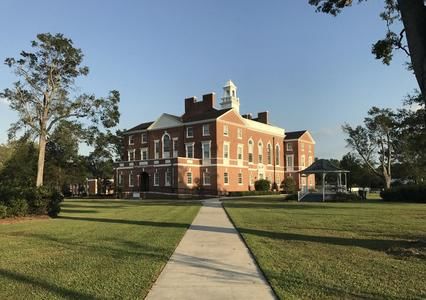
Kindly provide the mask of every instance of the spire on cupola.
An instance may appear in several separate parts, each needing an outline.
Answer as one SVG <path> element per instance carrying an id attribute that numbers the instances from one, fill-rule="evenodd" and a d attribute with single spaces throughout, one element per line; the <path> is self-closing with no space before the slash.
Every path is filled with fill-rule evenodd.
<path id="1" fill-rule="evenodd" d="M 222 109 L 232 108 L 236 110 L 235 111 L 239 113 L 239 108 L 240 104 L 239 99 L 237 96 L 237 88 L 235 84 L 230 80 L 228 80 L 223 88 L 224 92 L 222 99 L 221 97 L 222 102 L 220 104 Z"/>

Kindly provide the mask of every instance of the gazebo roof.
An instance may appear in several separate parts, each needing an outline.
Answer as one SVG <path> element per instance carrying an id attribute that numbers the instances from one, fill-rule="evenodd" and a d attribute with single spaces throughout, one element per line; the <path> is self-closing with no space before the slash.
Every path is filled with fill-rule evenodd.
<path id="1" fill-rule="evenodd" d="M 350 171 L 339 168 L 331 163 L 331 162 L 325 159 L 320 159 L 316 161 L 311 165 L 305 169 L 299 172 L 302 174 L 307 174 L 326 173 L 347 173 Z"/>

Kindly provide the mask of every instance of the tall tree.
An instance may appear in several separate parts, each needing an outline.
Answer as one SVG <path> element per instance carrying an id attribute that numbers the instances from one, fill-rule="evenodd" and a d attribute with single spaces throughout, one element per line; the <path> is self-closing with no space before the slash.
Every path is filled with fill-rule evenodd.
<path id="1" fill-rule="evenodd" d="M 392 58 L 393 49 L 402 49 L 407 55 L 411 56 L 412 67 L 414 72 L 422 94 L 424 103 L 426 103 L 426 5 L 424 0 L 384 0 L 384 10 L 379 16 L 385 21 L 387 30 L 385 38 L 378 41 L 373 45 L 372 50 L 377 59 L 382 59 L 383 63 L 389 64 Z M 318 11 L 336 16 L 344 8 L 352 5 L 353 0 L 309 0 L 309 4 L 315 6 Z M 396 21 L 402 21 L 403 26 L 396 31 L 391 27 Z M 360 3 L 368 0 L 355 0 Z M 403 41 L 406 36 L 407 46 Z"/>
<path id="2" fill-rule="evenodd" d="M 5 89 L 0 95 L 8 100 L 11 109 L 17 111 L 19 120 L 11 126 L 8 137 L 13 138 L 20 129 L 38 138 L 38 145 L 39 149 L 36 185 L 39 186 L 43 185 L 44 168 L 47 142 L 50 134 L 61 120 L 67 120 L 76 124 L 82 124 L 92 123 L 93 125 L 85 128 L 89 131 L 99 132 L 98 126 L 103 126 L 107 128 L 114 127 L 118 122 L 119 118 L 118 105 L 120 98 L 118 91 L 111 91 L 109 96 L 105 98 L 97 98 L 93 95 L 84 94 L 78 95 L 74 94 L 75 88 L 75 80 L 81 76 L 86 76 L 89 71 L 88 66 L 81 66 L 83 55 L 81 49 L 74 47 L 72 40 L 60 34 L 53 35 L 49 33 L 37 34 L 37 40 L 32 41 L 33 52 L 22 51 L 19 58 L 6 58 L 5 64 L 12 68 L 19 80 L 14 83 L 12 88 Z"/>
<path id="3" fill-rule="evenodd" d="M 352 128 L 348 123 L 342 126 L 343 131 L 348 135 L 346 141 L 349 146 L 357 152 L 372 172 L 382 177 L 384 181 L 386 188 L 389 188 L 391 183 L 391 167 L 392 163 L 395 159 L 395 155 L 394 151 L 397 140 L 397 123 L 395 113 L 390 109 L 381 109 L 373 106 L 368 112 L 368 116 L 364 120 L 364 126 L 359 126 Z"/>

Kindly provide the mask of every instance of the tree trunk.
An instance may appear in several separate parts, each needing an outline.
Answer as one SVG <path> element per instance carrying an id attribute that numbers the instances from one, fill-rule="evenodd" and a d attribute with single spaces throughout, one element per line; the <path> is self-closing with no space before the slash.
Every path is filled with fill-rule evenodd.
<path id="1" fill-rule="evenodd" d="M 414 71 L 417 80 L 425 102 L 426 104 L 426 8 L 424 0 L 398 0 L 398 3 L 406 33 L 407 40 Z"/>
<path id="2" fill-rule="evenodd" d="M 384 178 L 386 189 L 389 189 L 391 186 L 391 176 L 384 174 Z"/>
<path id="3" fill-rule="evenodd" d="M 45 157 L 46 141 L 46 137 L 45 133 L 41 133 L 39 139 L 39 149 L 38 164 L 37 173 L 36 186 L 39 187 L 43 185 L 44 168 L 45 162 Z"/>

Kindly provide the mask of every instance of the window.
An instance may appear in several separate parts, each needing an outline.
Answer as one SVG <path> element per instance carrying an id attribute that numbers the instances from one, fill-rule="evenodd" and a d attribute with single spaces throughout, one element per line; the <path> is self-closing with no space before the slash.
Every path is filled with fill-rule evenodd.
<path id="1" fill-rule="evenodd" d="M 258 163 L 262 164 L 263 162 L 263 146 L 262 142 L 259 142 L 258 145 Z"/>
<path id="2" fill-rule="evenodd" d="M 208 124 L 204 124 L 202 128 L 203 130 L 203 136 L 210 136 L 210 125 Z"/>
<path id="3" fill-rule="evenodd" d="M 310 144 L 308 146 L 308 150 L 310 153 L 312 149 L 310 148 L 312 148 Z"/>
<path id="4" fill-rule="evenodd" d="M 293 159 L 293 155 L 287 155 L 286 158 L 286 163 L 287 171 L 293 171 L 294 164 Z"/>
<path id="5" fill-rule="evenodd" d="M 130 145 L 134 145 L 134 139 L 133 135 L 129 135 L 128 140 L 128 144 Z"/>
<path id="6" fill-rule="evenodd" d="M 242 128 L 238 128 L 237 131 L 237 137 L 238 139 L 242 139 Z"/>
<path id="7" fill-rule="evenodd" d="M 148 148 L 142 148 L 141 151 L 141 160 L 147 160 L 148 158 Z"/>
<path id="8" fill-rule="evenodd" d="M 248 143 L 248 159 L 249 163 L 253 163 L 253 141 L 250 139 Z"/>
<path id="9" fill-rule="evenodd" d="M 128 152 L 128 160 L 130 161 L 134 161 L 135 159 L 135 151 L 134 149 L 129 151 Z"/>
<path id="10" fill-rule="evenodd" d="M 172 172 L 171 168 L 167 168 L 165 174 L 165 186 L 170 186 L 171 184 L 172 176 Z"/>
<path id="11" fill-rule="evenodd" d="M 313 161 L 312 156 L 309 156 L 308 159 L 308 166 L 312 165 Z"/>
<path id="12" fill-rule="evenodd" d="M 192 185 L 192 172 L 187 172 L 186 176 L 187 178 L 187 185 Z"/>
<path id="13" fill-rule="evenodd" d="M 159 186 L 160 178 L 159 174 L 160 175 L 157 171 L 157 169 L 154 174 L 154 181 L 153 185 L 155 186 Z"/>
<path id="14" fill-rule="evenodd" d="M 230 146 L 229 142 L 225 142 L 223 148 L 223 156 L 224 162 L 228 163 L 230 156 L 229 152 L 230 148 Z"/>
<path id="15" fill-rule="evenodd" d="M 291 143 L 287 143 L 286 147 L 287 151 L 292 151 L 293 149 L 292 144 Z"/>
<path id="16" fill-rule="evenodd" d="M 211 181 L 210 174 L 207 170 L 204 172 L 203 173 L 203 185 L 211 185 Z"/>
<path id="17" fill-rule="evenodd" d="M 237 160 L 242 162 L 243 158 L 243 146 L 242 144 L 238 144 L 237 149 Z"/>
<path id="18" fill-rule="evenodd" d="M 134 186 L 133 175 L 131 172 L 129 175 L 129 187 L 133 187 Z"/>
<path id="19" fill-rule="evenodd" d="M 238 184 L 241 185 L 243 184 L 243 179 L 241 171 L 238 173 Z"/>
<path id="20" fill-rule="evenodd" d="M 224 184 L 227 184 L 225 185 L 229 184 L 229 176 L 228 172 L 225 172 L 224 175 Z"/>
<path id="21" fill-rule="evenodd" d="M 211 155 L 210 153 L 211 149 L 211 142 L 209 141 L 207 142 L 202 142 L 202 156 L 203 160 L 207 160 L 210 159 Z"/>
<path id="22" fill-rule="evenodd" d="M 186 130 L 186 137 L 188 138 L 192 138 L 193 136 L 193 127 L 187 127 Z"/>
<path id="23" fill-rule="evenodd" d="M 141 143 L 144 144 L 148 142 L 148 140 L 147 133 L 142 133 L 141 136 Z"/>
<path id="24" fill-rule="evenodd" d="M 120 187 L 123 183 L 123 175 L 120 173 L 118 176 L 118 184 Z"/>
<path id="25" fill-rule="evenodd" d="M 155 140 L 154 142 L 155 158 L 155 159 L 159 159 L 160 157 L 160 142 L 159 140 Z"/>
<path id="26" fill-rule="evenodd" d="M 178 157 L 178 140 L 177 138 L 173 138 L 173 157 Z"/>
<path id="27" fill-rule="evenodd" d="M 277 144 L 275 148 L 275 164 L 278 165 L 280 164 L 280 148 L 278 144 Z"/>
<path id="28" fill-rule="evenodd" d="M 162 158 L 170 158 L 171 156 L 171 139 L 169 135 L 170 134 L 165 133 L 162 138 L 162 142 L 163 150 Z"/>
<path id="29" fill-rule="evenodd" d="M 300 166 L 303 168 L 305 168 L 305 155 L 301 155 L 300 159 L 301 161 L 300 162 Z"/>
<path id="30" fill-rule="evenodd" d="M 249 183 L 251 186 L 254 185 L 254 179 L 252 174 L 250 174 L 249 179 Z"/>
<path id="31" fill-rule="evenodd" d="M 305 143 L 304 145 L 304 143 L 300 143 L 302 151 L 303 150 L 304 150 Z"/>
<path id="32" fill-rule="evenodd" d="M 224 125 L 224 136 L 229 136 L 229 129 L 228 125 Z"/>
<path id="33" fill-rule="evenodd" d="M 186 148 L 186 157 L 189 158 L 194 158 L 194 143 L 187 143 L 185 144 Z"/>
<path id="34" fill-rule="evenodd" d="M 272 164 L 271 149 L 271 144 L 268 143 L 267 148 L 267 162 L 268 164 Z"/>

